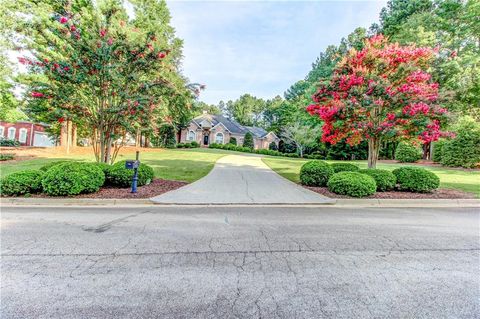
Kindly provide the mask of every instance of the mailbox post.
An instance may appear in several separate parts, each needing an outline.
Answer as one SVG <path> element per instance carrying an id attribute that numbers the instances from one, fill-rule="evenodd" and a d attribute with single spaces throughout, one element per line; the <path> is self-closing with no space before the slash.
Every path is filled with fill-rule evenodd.
<path id="1" fill-rule="evenodd" d="M 125 168 L 128 169 L 133 169 L 134 172 L 132 180 L 131 193 L 137 193 L 138 175 L 138 169 L 140 164 L 139 157 L 139 151 L 137 151 L 136 154 L 136 160 L 127 160 L 125 164 Z"/>

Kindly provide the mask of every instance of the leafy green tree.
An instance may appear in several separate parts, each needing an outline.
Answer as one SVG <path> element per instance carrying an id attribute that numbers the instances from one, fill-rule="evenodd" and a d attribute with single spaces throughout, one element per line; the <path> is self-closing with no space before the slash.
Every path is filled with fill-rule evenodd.
<path id="1" fill-rule="evenodd" d="M 318 138 L 318 128 L 314 127 L 307 126 L 297 122 L 290 126 L 284 128 L 281 134 L 282 138 L 286 141 L 295 144 L 299 157 L 303 157 L 305 148 L 315 142 Z"/>
<path id="2" fill-rule="evenodd" d="M 23 47 L 29 51 L 34 58 L 24 57 L 21 61 L 29 67 L 28 102 L 32 109 L 42 105 L 51 114 L 77 122 L 83 122 L 89 128 L 97 160 L 101 162 L 112 162 L 126 132 L 135 127 L 143 127 L 151 136 L 155 129 L 155 123 L 174 121 L 169 114 L 172 109 L 181 109 L 187 104 L 193 90 L 198 90 L 195 84 L 189 86 L 178 71 L 181 54 L 181 41 L 173 37 L 172 30 L 168 25 L 169 17 L 164 1 L 132 1 L 135 19 L 129 20 L 125 9 L 120 1 L 108 0 L 94 1 L 78 0 L 69 2 L 44 1 L 46 2 L 25 1 L 21 11 L 32 16 L 18 28 L 24 36 Z"/>
<path id="3" fill-rule="evenodd" d="M 229 101 L 226 106 L 227 108 L 227 115 L 235 120 L 239 123 L 243 125 L 250 126 L 262 126 L 263 118 L 263 113 L 265 109 L 265 102 L 263 99 L 257 98 L 249 94 L 245 94 L 241 96 L 237 100 L 233 102 Z"/>
<path id="4" fill-rule="evenodd" d="M 248 132 L 244 135 L 243 147 L 247 147 L 252 149 L 254 148 L 254 144 L 253 137 L 252 133 Z"/>

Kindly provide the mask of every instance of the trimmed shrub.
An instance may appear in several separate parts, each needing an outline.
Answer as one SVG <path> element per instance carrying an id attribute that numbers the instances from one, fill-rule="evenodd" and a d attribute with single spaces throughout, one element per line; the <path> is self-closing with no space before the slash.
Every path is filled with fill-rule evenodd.
<path id="1" fill-rule="evenodd" d="M 354 172 L 343 171 L 332 175 L 327 184 L 329 190 L 334 193 L 344 195 L 355 197 L 363 197 L 371 195 L 375 193 L 377 186 L 374 178 L 368 175 Z"/>
<path id="2" fill-rule="evenodd" d="M 185 148 L 185 144 L 183 143 L 179 143 L 175 146 L 178 148 Z"/>
<path id="3" fill-rule="evenodd" d="M 269 150 L 272 150 L 277 151 L 278 149 L 277 145 L 276 143 L 272 141 L 269 145 Z"/>
<path id="4" fill-rule="evenodd" d="M 59 164 L 71 162 L 70 163 L 74 162 L 72 161 L 68 161 L 62 160 L 64 161 L 56 161 L 48 163 L 40 167 L 39 170 L 43 171 L 44 172 L 48 171 L 50 168 L 55 166 Z"/>
<path id="5" fill-rule="evenodd" d="M 42 188 L 41 182 L 43 173 L 37 170 L 27 170 L 13 173 L 3 178 L 0 182 L 0 194 L 5 195 L 11 196 L 16 195 L 26 195 L 40 192 Z"/>
<path id="6" fill-rule="evenodd" d="M 0 137 L 0 146 L 9 147 L 16 147 L 20 146 L 20 144 L 17 140 L 11 139 L 7 139 Z"/>
<path id="7" fill-rule="evenodd" d="M 125 161 L 120 161 L 111 166 L 108 170 L 106 174 L 106 184 L 119 187 L 127 187 L 131 186 L 132 180 L 134 174 L 134 170 L 125 168 Z M 148 185 L 152 180 L 154 176 L 154 172 L 152 168 L 145 164 L 141 163 L 138 170 L 138 186 Z"/>
<path id="8" fill-rule="evenodd" d="M 348 171 L 355 172 L 359 170 L 359 167 L 353 164 L 349 163 L 333 163 L 331 165 L 335 173 L 341 172 L 344 171 Z"/>
<path id="9" fill-rule="evenodd" d="M 243 147 L 249 148 L 252 149 L 254 148 L 254 144 L 253 137 L 252 133 L 248 132 L 245 135 L 243 143 Z"/>
<path id="10" fill-rule="evenodd" d="M 98 191 L 105 181 L 105 175 L 100 166 L 94 163 L 64 162 L 50 167 L 44 175 L 42 181 L 42 186 L 45 193 L 51 196 L 67 196 L 76 195 L 82 193 L 89 193 Z"/>
<path id="11" fill-rule="evenodd" d="M 0 161 L 5 161 L 14 159 L 14 154 L 0 154 Z"/>
<path id="12" fill-rule="evenodd" d="M 441 140 L 443 141 L 438 141 L 433 144 L 433 151 L 432 158 L 433 162 L 440 163 L 442 159 L 442 152 L 445 141 Z"/>
<path id="13" fill-rule="evenodd" d="M 106 177 L 106 175 L 111 166 L 110 164 L 100 162 L 97 162 L 93 164 L 99 167 L 104 173 Z"/>
<path id="14" fill-rule="evenodd" d="M 325 186 L 330 178 L 334 173 L 333 169 L 330 164 L 323 161 L 313 160 L 315 161 L 310 161 L 306 163 L 301 167 L 300 174 L 300 180 L 303 185 L 312 186 Z"/>
<path id="15" fill-rule="evenodd" d="M 387 170 L 379 169 L 361 169 L 363 170 L 359 170 L 359 173 L 365 174 L 371 176 L 375 181 L 377 186 L 376 190 L 381 192 L 388 191 L 389 191 L 395 188 L 396 184 L 396 176 L 391 172 Z"/>
<path id="16" fill-rule="evenodd" d="M 237 139 L 234 137 L 230 137 L 230 139 L 228 143 L 229 144 L 231 144 L 237 146 Z"/>
<path id="17" fill-rule="evenodd" d="M 395 169 L 392 173 L 396 176 L 399 189 L 414 192 L 418 192 L 423 193 L 430 192 L 438 188 L 440 184 L 440 180 L 437 175 L 423 168 L 417 167 L 400 167 L 402 168 Z"/>
<path id="18" fill-rule="evenodd" d="M 412 145 L 404 143 L 400 143 L 397 147 L 396 151 L 395 152 L 395 159 L 400 162 L 412 163 L 418 161 L 422 156 L 421 152 L 417 148 Z"/>
<path id="19" fill-rule="evenodd" d="M 455 129 L 456 133 L 456 137 L 453 139 L 445 142 L 442 149 L 441 161 L 441 165 L 457 167 L 459 166 L 467 168 L 474 168 L 480 166 L 480 124 L 470 117 L 466 117 L 461 119 Z"/>
<path id="20" fill-rule="evenodd" d="M 200 147 L 200 144 L 198 142 L 194 141 L 190 142 L 191 149 L 192 148 L 196 148 Z"/>

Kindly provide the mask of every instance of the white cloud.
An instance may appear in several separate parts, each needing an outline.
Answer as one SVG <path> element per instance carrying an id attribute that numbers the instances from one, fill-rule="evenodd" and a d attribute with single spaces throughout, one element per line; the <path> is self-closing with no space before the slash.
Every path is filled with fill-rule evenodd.
<path id="1" fill-rule="evenodd" d="M 234 99 L 245 92 L 265 98 L 269 98 L 280 94 L 297 80 L 302 79 L 311 68 L 311 64 L 322 50 L 329 44 L 338 44 L 341 38 L 345 36 L 359 26 L 367 27 L 376 20 L 384 1 L 344 2 L 241 2 L 221 2 L 169 1 L 172 17 L 172 23 L 177 30 L 177 35 L 185 41 L 184 52 L 184 73 L 194 82 L 201 82 L 207 84 L 207 90 L 202 93 L 201 99 L 209 103 L 216 103 L 220 100 Z"/>

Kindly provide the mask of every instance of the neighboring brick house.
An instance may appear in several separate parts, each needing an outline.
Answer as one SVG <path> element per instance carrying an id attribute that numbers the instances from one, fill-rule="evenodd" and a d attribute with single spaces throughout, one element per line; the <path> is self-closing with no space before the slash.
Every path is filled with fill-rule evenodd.
<path id="1" fill-rule="evenodd" d="M 45 131 L 46 125 L 27 122 L 21 121 L 14 123 L 0 121 L 0 138 L 15 140 L 19 142 L 21 146 L 38 146 L 42 147 L 54 146 L 55 144 Z"/>
<path id="2" fill-rule="evenodd" d="M 252 133 L 254 142 L 254 149 L 268 149 L 271 142 L 275 142 L 278 148 L 279 138 L 272 132 L 268 132 L 262 128 L 243 126 L 236 122 L 221 115 L 212 115 L 205 112 L 200 116 L 194 118 L 186 129 L 181 130 L 179 142 L 184 143 L 194 141 L 198 142 L 203 147 L 207 147 L 211 143 L 227 144 L 229 142 L 231 137 L 235 137 L 237 141 L 237 145 L 243 145 L 244 136 L 248 132 Z"/>

